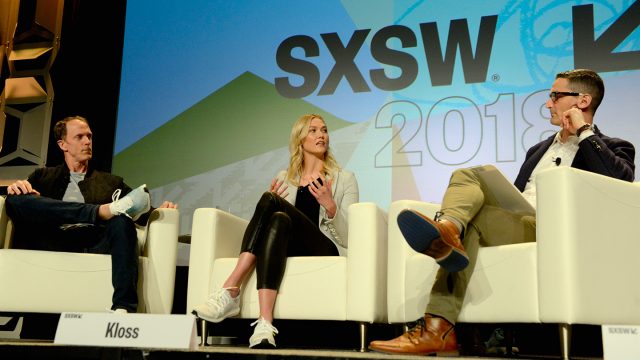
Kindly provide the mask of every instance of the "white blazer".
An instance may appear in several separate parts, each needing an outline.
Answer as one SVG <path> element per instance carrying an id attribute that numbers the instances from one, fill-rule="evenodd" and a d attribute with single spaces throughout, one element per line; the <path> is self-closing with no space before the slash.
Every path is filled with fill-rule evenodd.
<path id="1" fill-rule="evenodd" d="M 318 225 L 321 232 L 334 242 L 341 256 L 347 256 L 348 238 L 348 206 L 359 201 L 359 191 L 357 181 L 355 175 L 349 171 L 342 169 L 334 174 L 332 185 L 332 196 L 337 206 L 336 215 L 332 218 L 328 218 L 324 207 L 320 206 Z M 288 194 L 284 199 L 295 206 L 297 191 L 297 186 L 285 181 L 285 183 L 288 187 Z M 283 170 L 278 173 L 277 178 L 284 181 L 287 172 Z M 332 178 L 328 175 L 327 179 Z"/>

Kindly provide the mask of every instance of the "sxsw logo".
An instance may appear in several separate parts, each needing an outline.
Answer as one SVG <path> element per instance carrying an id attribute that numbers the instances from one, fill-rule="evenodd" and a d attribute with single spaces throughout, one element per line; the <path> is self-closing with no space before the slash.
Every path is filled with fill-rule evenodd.
<path id="1" fill-rule="evenodd" d="M 484 82 L 488 69 L 498 15 L 482 17 L 480 25 L 475 54 L 473 53 L 467 19 L 451 20 L 444 58 L 437 25 L 433 22 L 420 24 L 420 33 L 431 80 L 431 85 L 436 86 L 448 85 L 452 83 L 453 71 L 458 47 L 466 83 Z M 386 91 L 396 91 L 406 88 L 414 82 L 418 74 L 418 61 L 409 53 L 389 48 L 386 42 L 391 39 L 398 39 L 404 48 L 415 48 L 418 44 L 418 38 L 411 28 L 401 25 L 390 25 L 379 30 L 372 36 L 370 52 L 373 58 L 381 64 L 394 66 L 400 69 L 400 76 L 392 78 L 387 76 L 384 69 L 371 69 L 368 73 L 371 83 L 379 89 Z M 303 48 L 306 58 L 319 57 L 319 44 L 311 36 L 297 35 L 284 40 L 277 49 L 276 60 L 279 67 L 284 71 L 302 76 L 304 80 L 301 86 L 293 86 L 287 77 L 280 77 L 275 79 L 276 90 L 284 97 L 299 98 L 312 94 L 320 84 L 320 70 L 312 63 L 306 60 L 293 57 L 291 53 L 294 48 Z M 356 30 L 345 45 L 336 33 L 320 34 L 335 63 L 319 90 L 318 95 L 329 95 L 333 94 L 342 78 L 346 79 L 354 92 L 370 92 L 371 90 L 362 73 L 354 61 L 371 30 L 367 29 Z"/>
<path id="2" fill-rule="evenodd" d="M 276 89 L 283 97 L 300 98 L 313 94 L 318 89 L 317 95 L 332 95 L 343 77 L 355 93 L 372 91 L 365 78 L 367 74 L 372 85 L 383 91 L 398 91 L 410 86 L 417 78 L 419 67 L 417 59 L 407 52 L 389 48 L 386 41 L 393 39 L 399 41 L 402 49 L 417 48 L 419 35 L 432 86 L 452 85 L 454 66 L 459 52 L 465 83 L 485 83 L 492 52 L 498 15 L 481 17 L 474 53 L 467 19 L 451 19 L 446 44 L 441 44 L 437 24 L 433 22 L 419 24 L 419 34 L 404 25 L 389 25 L 372 34 L 370 51 L 372 56 L 378 63 L 399 68 L 397 77 L 389 77 L 381 67 L 364 72 L 355 65 L 355 57 L 360 52 L 372 29 L 360 29 L 355 31 L 346 43 L 335 33 L 326 33 L 320 35 L 335 64 L 322 83 L 319 67 L 306 59 L 320 57 L 320 46 L 316 40 L 306 35 L 295 35 L 284 40 L 277 49 L 276 62 L 281 70 L 304 78 L 301 85 L 293 85 L 288 76 L 274 78 Z M 640 69 L 640 51 L 614 52 L 615 48 L 623 42 L 640 24 L 640 2 L 636 1 L 595 40 L 595 30 L 593 5 L 573 6 L 572 11 L 574 51 L 574 68 L 591 68 L 600 72 Z M 304 51 L 304 58 L 293 57 L 292 53 L 297 47 Z"/>
<path id="3" fill-rule="evenodd" d="M 638 328 L 626 327 L 608 327 L 608 334 L 625 335 L 638 335 Z"/>

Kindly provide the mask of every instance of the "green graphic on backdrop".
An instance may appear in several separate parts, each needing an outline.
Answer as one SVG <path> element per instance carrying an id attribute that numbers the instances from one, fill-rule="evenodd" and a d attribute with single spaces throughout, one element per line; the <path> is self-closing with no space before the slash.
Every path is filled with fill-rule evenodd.
<path id="1" fill-rule="evenodd" d="M 124 177 L 132 187 L 146 182 L 149 188 L 155 188 L 273 150 L 288 145 L 291 126 L 300 115 L 311 113 L 317 113 L 323 116 L 330 130 L 333 131 L 352 124 L 336 117 L 303 100 L 282 98 L 276 91 L 272 84 L 249 72 L 245 72 L 231 82 L 205 98 L 119 153 L 114 157 L 113 172 Z"/>

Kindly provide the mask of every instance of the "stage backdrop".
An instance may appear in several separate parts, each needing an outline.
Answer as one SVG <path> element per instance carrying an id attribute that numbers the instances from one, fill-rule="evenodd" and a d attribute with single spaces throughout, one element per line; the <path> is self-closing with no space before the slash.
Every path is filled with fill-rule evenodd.
<path id="1" fill-rule="evenodd" d="M 513 181 L 529 147 L 554 133 L 545 104 L 555 73 L 574 68 L 591 68 L 600 72 L 606 83 L 606 95 L 594 121 L 606 135 L 624 137 L 640 147 L 640 127 L 637 110 L 640 75 L 640 2 L 628 0 L 575 1 L 514 0 L 416 1 L 318 1 L 139 0 L 127 2 L 124 55 L 113 171 L 123 176 L 131 187 L 147 183 L 157 206 L 163 198 L 179 202 L 182 212 L 182 233 L 190 233 L 192 210 L 201 207 L 218 207 L 249 219 L 259 197 L 279 170 L 288 165 L 288 139 L 291 126 L 301 114 L 318 113 L 326 119 L 330 132 L 330 146 L 342 166 L 357 173 L 361 201 L 372 201 L 385 208 L 396 199 L 420 199 L 439 202 L 453 169 L 493 162 Z"/>

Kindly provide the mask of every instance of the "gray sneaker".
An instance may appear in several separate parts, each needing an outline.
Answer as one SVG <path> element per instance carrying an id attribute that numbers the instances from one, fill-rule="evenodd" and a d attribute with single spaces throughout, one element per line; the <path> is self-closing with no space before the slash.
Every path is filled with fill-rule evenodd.
<path id="1" fill-rule="evenodd" d="M 249 341 L 249 348 L 258 348 L 262 349 L 267 348 L 276 348 L 275 337 L 274 339 L 275 334 L 278 334 L 278 330 L 269 322 L 264 319 L 261 317 L 251 324 L 251 326 L 255 326 L 254 332 Z"/>
<path id="2" fill-rule="evenodd" d="M 507 342 L 505 336 L 505 332 L 503 328 L 496 328 L 492 333 L 489 339 L 484 343 L 486 351 L 486 354 L 496 354 L 500 355 L 509 354 L 519 354 L 519 348 L 515 344 L 515 338 L 512 338 L 511 350 L 509 351 L 507 348 Z"/>
<path id="3" fill-rule="evenodd" d="M 130 192 L 122 198 L 119 199 L 121 191 L 119 188 L 113 193 L 112 198 L 113 202 L 109 204 L 109 209 L 114 216 L 121 215 L 125 215 L 135 221 L 143 214 L 150 210 L 150 196 L 145 190 L 146 184 L 143 184 Z"/>
<path id="4" fill-rule="evenodd" d="M 218 289 L 209 295 L 209 297 L 205 303 L 195 306 L 192 313 L 198 317 L 207 321 L 216 323 L 220 322 L 226 318 L 237 315 L 240 311 L 239 300 L 240 302 L 240 296 L 233 298 L 226 287 L 221 289 Z"/>

